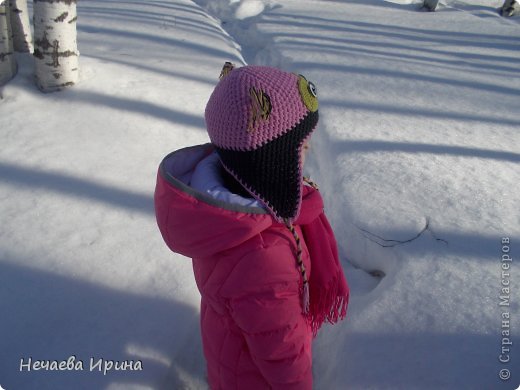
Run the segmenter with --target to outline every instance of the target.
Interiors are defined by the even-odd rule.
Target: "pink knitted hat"
[[[302,146],[315,128],[318,121],[318,103],[315,86],[302,76],[286,72],[272,67],[256,66],[246,66],[234,69],[228,62],[223,70],[220,81],[214,90],[206,106],[205,117],[208,133],[224,167],[252,196],[261,201],[278,221],[293,222],[298,216],[301,204],[302,188]]]

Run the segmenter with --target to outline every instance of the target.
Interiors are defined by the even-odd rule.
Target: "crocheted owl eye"
[[[303,75],[299,75],[298,82],[298,86],[301,97],[304,103],[308,110],[315,113],[318,109],[317,88],[313,83],[308,81]]]

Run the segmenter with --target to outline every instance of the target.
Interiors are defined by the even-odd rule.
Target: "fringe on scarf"
[[[326,294],[313,295],[311,290],[308,317],[313,334],[313,337],[316,337],[318,331],[325,322],[332,324],[334,324],[346,317],[347,310],[349,299],[349,293],[345,296],[338,296],[339,284],[337,278],[329,283],[326,290]]]

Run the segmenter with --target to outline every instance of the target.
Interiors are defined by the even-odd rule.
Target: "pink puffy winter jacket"
[[[311,355],[312,332],[302,313],[300,290],[300,276],[297,269],[295,256],[296,246],[293,235],[283,224],[279,224],[261,207],[228,203],[196,190],[191,185],[192,176],[198,163],[212,152],[212,145],[206,144],[179,150],[167,156],[160,165],[155,194],[156,217],[162,236],[171,250],[192,258],[195,278],[201,294],[201,325],[204,353],[207,361],[208,381],[211,388],[228,390],[285,389],[303,390],[312,388]],[[306,187],[304,192],[301,215],[295,225],[297,233],[302,236],[299,224],[310,222],[301,220],[318,216],[307,212],[305,198],[316,190]],[[309,276],[312,271],[306,244],[302,242],[304,263]]]

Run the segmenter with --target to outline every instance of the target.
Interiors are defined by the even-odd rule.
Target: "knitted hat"
[[[318,103],[315,86],[302,76],[286,72],[272,67],[256,66],[233,67],[230,63],[226,63],[221,74],[221,79],[215,88],[206,106],[205,117],[208,133],[224,167],[253,197],[261,201],[268,209],[277,221],[292,222],[297,218],[301,206],[302,188],[302,149],[305,142],[317,125],[318,119]]]

